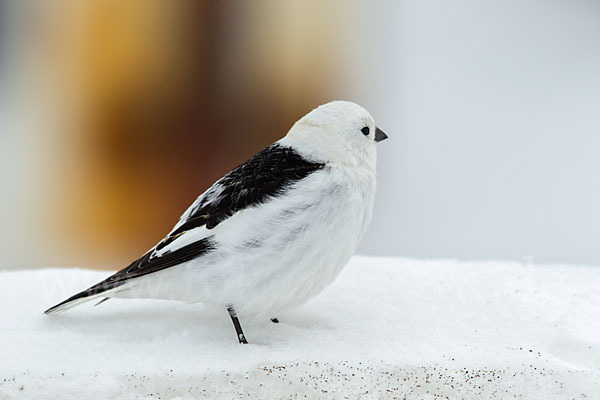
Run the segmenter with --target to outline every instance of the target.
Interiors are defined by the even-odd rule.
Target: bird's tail
[[[125,282],[113,282],[103,281],[85,290],[48,309],[43,313],[47,314],[51,314],[63,312],[74,307],[89,301],[102,297],[108,298],[110,293],[114,292],[117,287],[121,286]]]

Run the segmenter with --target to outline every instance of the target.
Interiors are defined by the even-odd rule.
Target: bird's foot
[[[227,309],[234,325],[238,339],[240,344],[248,344],[248,343],[243,332],[238,318],[233,306],[228,306]]]

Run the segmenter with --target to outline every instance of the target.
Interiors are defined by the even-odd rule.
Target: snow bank
[[[302,308],[279,316],[281,323],[242,323],[251,345],[238,345],[227,311],[206,309],[202,305],[150,300],[111,300],[97,307],[87,304],[57,316],[43,316],[42,310],[106,276],[107,272],[51,269],[38,271],[6,272],[0,273],[0,398],[52,398],[59,399],[104,398],[285,398],[289,397],[330,398],[511,398],[520,396],[530,399],[598,398],[600,394],[600,267],[542,266],[490,262],[470,263],[355,257],[330,288]]]

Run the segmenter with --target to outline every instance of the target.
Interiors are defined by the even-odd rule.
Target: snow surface
[[[39,399],[147,398],[151,399],[226,398],[467,398],[499,398],[558,399],[600,398],[600,267],[538,266],[515,263],[436,261],[355,257],[332,286],[305,306],[278,317],[282,323],[242,323],[250,345],[239,345],[226,310],[210,310],[201,305],[152,300],[111,300],[97,307],[87,304],[60,315],[45,316],[42,310],[107,276],[108,272],[54,269],[0,273],[0,398]]]

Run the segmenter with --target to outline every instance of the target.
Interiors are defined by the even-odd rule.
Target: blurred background
[[[66,266],[115,269],[126,265],[165,235],[193,199],[223,174],[286,133],[293,122],[319,104],[336,99],[352,100],[366,107],[391,138],[379,145],[377,203],[373,223],[359,250],[362,254],[424,258],[531,260],[546,263],[600,264],[600,179],[600,2],[594,0],[426,1],[168,1],[150,0],[58,1],[0,0],[0,269]]]

